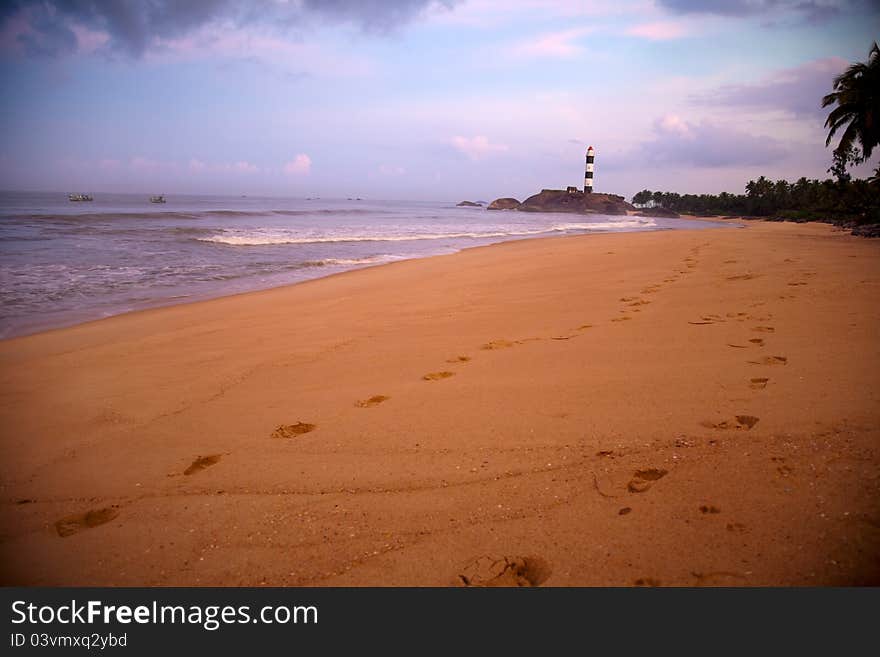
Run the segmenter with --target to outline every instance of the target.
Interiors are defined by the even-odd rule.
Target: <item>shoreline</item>
[[[517,240],[336,274],[287,286],[129,313],[70,327],[0,341],[0,582],[8,585],[211,586],[440,586],[484,583],[559,586],[688,586],[847,585],[880,583],[880,509],[876,473],[880,460],[879,352],[874,337],[880,327],[878,245],[823,225],[755,222],[743,230],[669,230]]]
[[[454,254],[473,249],[497,246],[504,244],[539,239],[562,239],[568,237],[581,237],[594,235],[617,234],[611,230],[607,232],[593,232],[571,235],[552,235],[533,237],[526,237],[472,246],[467,246],[450,253],[444,253],[400,259],[387,262],[365,265],[300,280],[235,292],[220,293],[188,299],[184,298],[157,300],[150,305],[121,311],[100,317],[72,321],[6,337],[0,337],[0,343],[50,332],[70,329],[123,316],[185,305],[201,303],[295,286],[323,279],[373,268],[414,260],[421,260]],[[685,216],[680,219],[702,221],[712,223],[712,219]],[[705,230],[705,228],[682,228],[674,230]],[[630,231],[633,232],[658,232],[665,229],[658,229],[649,231]],[[714,223],[724,224],[726,222],[717,219]]]

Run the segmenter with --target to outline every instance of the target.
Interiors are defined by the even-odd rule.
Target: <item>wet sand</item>
[[[747,222],[747,227],[527,240],[361,270],[280,289],[131,314],[0,343],[0,581],[7,585],[594,585],[880,585],[880,244],[824,226]]]

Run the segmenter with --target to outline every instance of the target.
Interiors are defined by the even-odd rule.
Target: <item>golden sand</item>
[[[0,576],[3,584],[50,585],[838,585],[880,583],[880,380],[880,245],[825,226],[757,223],[741,228],[582,236],[512,242],[424,260],[399,262],[284,288],[122,316],[0,343],[0,466],[2,473]]]

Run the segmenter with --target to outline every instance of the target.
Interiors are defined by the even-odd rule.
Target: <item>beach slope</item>
[[[285,288],[136,313],[0,343],[0,581],[6,585],[724,585],[880,585],[880,346],[880,245],[822,225],[754,222],[742,228],[578,236],[514,242],[342,274]]]

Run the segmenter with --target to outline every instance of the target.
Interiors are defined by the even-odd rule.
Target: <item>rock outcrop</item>
[[[478,202],[474,202],[465,200],[460,202],[455,205],[458,207],[480,207],[483,205],[482,204]]]
[[[491,202],[487,208],[489,210],[512,210],[519,209],[521,205],[519,201],[514,198],[507,197],[496,199]]]
[[[864,224],[859,226],[854,227],[851,232],[851,235],[874,238],[880,238],[880,224]]]
[[[624,197],[610,194],[596,193],[585,194],[581,192],[570,193],[563,190],[556,190],[544,189],[538,194],[531,196],[521,203],[517,209],[521,211],[540,212],[565,212],[583,214],[595,213],[611,215],[625,215],[630,211],[634,211],[635,207],[626,202]]]

